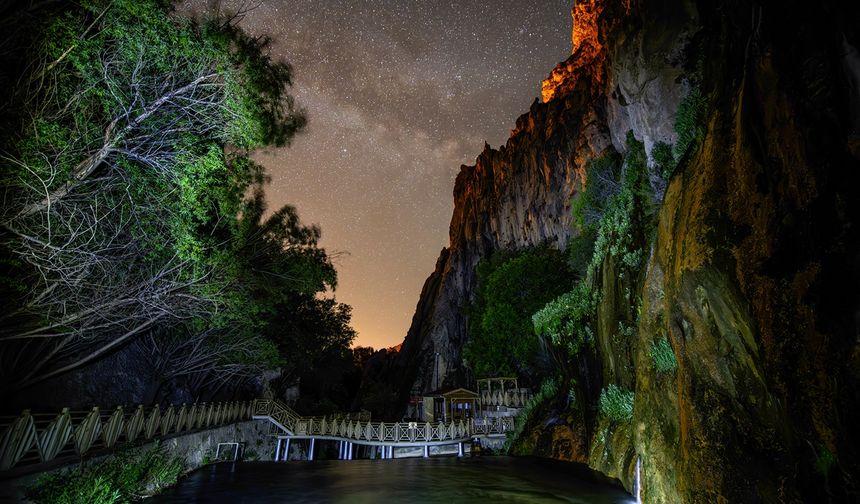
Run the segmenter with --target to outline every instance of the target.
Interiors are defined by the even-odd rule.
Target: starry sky
[[[252,8],[239,23],[252,34],[269,34],[273,39],[272,56],[288,60],[294,68],[296,102],[307,111],[309,126],[287,147],[255,155],[272,177],[266,192],[271,209],[288,203],[296,206],[303,221],[322,226],[322,245],[336,257],[339,279],[335,297],[353,307],[353,326],[358,332],[357,345],[379,348],[400,344],[407,333],[425,278],[432,272],[440,250],[447,245],[454,180],[461,164],[472,164],[486,142],[495,147],[504,143],[518,118],[540,93],[540,83],[558,62],[569,56],[572,0],[272,0],[238,1],[188,0],[178,10],[197,13],[215,9],[233,13],[240,7]]]

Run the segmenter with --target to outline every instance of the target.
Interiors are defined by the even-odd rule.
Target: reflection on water
[[[220,464],[203,468],[181,481],[177,487],[149,501],[153,503],[269,503],[441,503],[450,504],[459,502],[625,504],[634,503],[635,499],[621,489],[584,478],[580,467],[569,464],[539,459],[496,457],[480,458],[449,458],[261,463]]]

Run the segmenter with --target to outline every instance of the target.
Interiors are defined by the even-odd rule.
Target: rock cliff
[[[508,142],[498,150],[486,146],[473,166],[462,166],[454,187],[455,206],[450,227],[450,245],[441,252],[434,271],[424,285],[411,326],[400,351],[378,379],[395,384],[395,393],[402,404],[412,389],[427,391],[438,387],[465,384],[470,376],[461,361],[461,351],[467,337],[467,324],[462,308],[473,298],[475,286],[474,269],[480,259],[495,250],[517,249],[544,243],[563,248],[571,234],[570,199],[582,182],[584,161],[612,144],[606,127],[605,106],[584,94],[573,93],[546,103],[535,102],[528,113],[520,117]]]
[[[577,413],[564,404],[549,404],[528,427],[518,450],[587,463],[633,490],[637,460],[641,463],[643,502],[854,502],[858,501],[860,400],[860,217],[859,65],[860,6],[828,1],[814,6],[798,2],[589,1],[575,2],[572,55],[543,82],[543,103],[534,103],[501,149],[485,148],[473,166],[463,166],[456,182],[449,244],[426,283],[403,348],[380,373],[403,402],[411,390],[464,383],[470,378],[460,356],[468,334],[462,307],[474,297],[476,263],[491,251],[547,243],[563,248],[571,234],[570,200],[585,184],[585,163],[610,148],[623,153],[628,130],[652,153],[657,142],[678,143],[676,120],[683,99],[697,89],[705,106],[699,141],[681,158],[675,175],[658,192],[662,204],[640,278],[620,279],[617,258],[606,255],[594,281],[600,292],[594,349],[580,373],[598,385],[616,383],[635,392],[633,419],[620,424],[601,417],[591,396]],[[677,369],[659,373],[649,352],[658,339],[666,339],[677,360]],[[641,301],[639,313],[634,312],[621,293],[632,290]],[[618,320],[635,321],[633,335],[620,335]]]

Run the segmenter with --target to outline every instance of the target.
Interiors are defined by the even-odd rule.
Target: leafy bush
[[[651,344],[649,351],[649,355],[656,371],[660,373],[667,373],[673,371],[677,368],[677,361],[671,345],[666,338],[659,338],[656,342]]]
[[[583,190],[575,196],[571,204],[573,221],[584,232],[594,232],[606,210],[607,203],[621,190],[621,185],[619,180],[621,168],[621,160],[619,154],[613,149],[609,148],[600,157],[589,160],[586,165],[586,181]]]
[[[674,128],[677,135],[678,139],[674,147],[674,156],[676,163],[684,156],[691,145],[699,141],[704,133],[704,124],[706,109],[706,100],[702,93],[698,87],[693,87],[680,103],[676,116]]]
[[[627,422],[631,420],[633,416],[634,392],[619,387],[611,383],[608,387],[604,388],[599,399],[599,410],[601,414],[613,421],[618,422]]]
[[[836,460],[834,454],[823,444],[819,444],[818,449],[816,454],[815,467],[816,472],[826,477],[828,476]]]
[[[566,348],[570,356],[577,354],[583,345],[593,345],[594,337],[591,322],[594,317],[597,301],[596,293],[589,286],[586,282],[579,282],[574,289],[549,302],[532,316],[532,320],[535,333],[547,337],[557,346]]]
[[[686,153],[691,145],[700,141],[704,133],[704,125],[707,103],[699,88],[693,87],[680,103],[675,120],[674,129],[677,135],[678,141],[673,145],[662,142],[655,143],[651,152],[651,156],[655,164],[656,171],[664,180],[668,181],[675,171],[681,159]]]
[[[506,439],[503,450],[505,453],[509,453],[512,447],[522,434],[532,415],[539,405],[551,399],[557,394],[559,386],[559,379],[554,377],[545,380],[538,391],[520,410],[515,420],[514,430],[506,433]]]
[[[625,323],[624,321],[618,320],[618,326],[617,333],[618,335],[627,339],[631,339],[636,336],[637,328],[635,324],[631,323]]]
[[[156,446],[147,450],[131,450],[120,452],[101,462],[68,470],[60,471],[43,476],[28,491],[27,497],[35,503],[66,504],[102,504],[125,503],[139,500],[142,496],[152,495],[175,483],[184,470],[184,466],[179,459],[168,456],[160,447]]]
[[[530,365],[539,349],[539,341],[533,330],[531,317],[533,313],[542,307],[550,300],[569,289],[574,277],[569,271],[564,257],[559,251],[544,247],[514,253],[502,252],[478,264],[477,272],[478,280],[475,300],[468,309],[470,336],[464,351],[464,357],[477,376],[497,376],[516,372]]]
[[[646,228],[652,225],[653,217],[656,213],[656,204],[648,177],[647,157],[642,143],[635,138],[631,130],[627,133],[627,151],[620,180],[621,190],[608,201],[598,227],[592,260],[588,270],[588,276],[594,275],[608,253],[619,259],[630,273],[637,272],[642,266],[644,255],[642,239],[650,234]]]
[[[580,235],[572,237],[568,242],[567,247],[567,260],[570,271],[580,278],[584,278],[587,272],[588,266],[594,253],[595,237],[595,233],[591,231],[589,232],[582,232]]]
[[[651,156],[655,163],[657,171],[664,180],[669,180],[676,167],[677,163],[674,157],[672,145],[662,142],[657,142],[652,149]]]

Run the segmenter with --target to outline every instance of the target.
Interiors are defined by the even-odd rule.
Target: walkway
[[[406,448],[423,447],[425,457],[429,456],[430,446],[441,446],[456,445],[458,455],[463,456],[463,443],[468,442],[475,436],[502,436],[513,427],[513,417],[490,419],[482,422],[466,421],[433,424],[425,422],[396,422],[392,423],[349,420],[339,420],[316,417],[302,417],[278,400],[258,400],[254,402],[252,417],[259,420],[269,420],[281,430],[275,456],[276,460],[286,459],[291,439],[309,439],[308,459],[312,461],[315,440],[340,441],[339,459],[353,459],[353,445],[380,447],[381,458],[393,458],[393,448]],[[281,450],[281,441],[285,442],[285,448]]]
[[[110,451],[121,444],[132,444],[138,441],[146,442],[195,431],[215,428],[249,419],[252,402],[221,402],[217,403],[196,403],[191,405],[171,406],[163,410],[157,405],[150,407],[103,409],[96,407],[86,411],[72,411],[68,408],[62,409],[60,413],[42,414],[25,410],[17,417],[0,417],[0,474],[20,465],[34,465],[47,463],[59,458],[81,458],[93,452]]]

